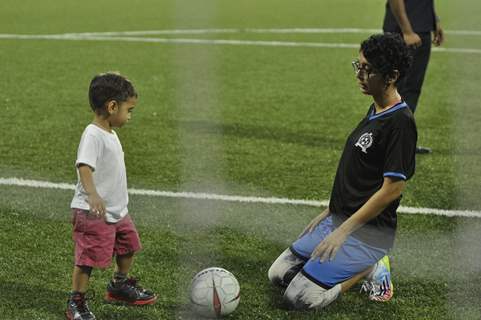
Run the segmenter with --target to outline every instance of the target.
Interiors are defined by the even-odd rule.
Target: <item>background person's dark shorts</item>
[[[125,216],[123,219],[116,223],[107,223],[103,218],[99,218],[89,214],[89,211],[80,209],[72,209],[73,239],[75,243],[75,265],[80,266],[87,266],[101,268],[106,268],[110,266],[114,255],[123,255],[141,250],[141,245],[138,233],[130,215]]]

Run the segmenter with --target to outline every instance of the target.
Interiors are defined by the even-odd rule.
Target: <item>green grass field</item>
[[[92,117],[87,98],[88,83],[94,74],[115,69],[131,79],[141,95],[131,123],[118,131],[124,148],[130,187],[171,191],[187,191],[248,196],[327,200],[345,138],[365,113],[370,101],[358,91],[350,63],[358,55],[356,49],[245,45],[188,44],[85,40],[79,41],[5,38],[5,34],[35,35],[92,32],[192,29],[244,29],[241,33],[141,35],[148,38],[339,43],[359,44],[370,33],[250,33],[245,28],[355,28],[380,29],[385,0],[273,1],[186,0],[22,1],[2,0],[0,4],[0,62],[3,78],[0,82],[0,178],[12,177],[70,183],[76,182],[74,163],[80,135]],[[377,304],[353,290],[323,311],[312,313],[286,311],[280,302],[281,294],[267,282],[267,270],[273,261],[320,209],[315,207],[240,203],[131,195],[129,207],[140,231],[144,249],[137,259],[132,273],[161,295],[156,306],[133,308],[104,304],[101,299],[112,269],[94,272],[90,286],[95,295],[89,305],[99,319],[197,319],[188,308],[188,287],[193,274],[206,267],[221,266],[233,272],[241,283],[241,303],[230,319],[481,319],[481,219],[400,214],[396,244],[392,252],[396,295],[388,304]],[[479,211],[481,207],[481,119],[479,111],[480,53],[433,52],[416,118],[420,144],[432,147],[434,153],[418,157],[416,174],[408,185],[401,205],[412,207]],[[0,319],[62,319],[70,284],[73,255],[69,207],[72,191],[0,185]],[[437,1],[437,9],[446,30],[480,30],[481,2],[473,0]],[[481,36],[448,34],[445,48],[481,49]]]

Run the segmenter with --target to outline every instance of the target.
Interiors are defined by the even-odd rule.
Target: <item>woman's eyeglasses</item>
[[[352,66],[356,75],[361,74],[361,76],[370,78],[369,77],[373,74],[375,74],[375,72],[369,65],[365,64],[361,64],[357,58],[356,60],[352,61]]]

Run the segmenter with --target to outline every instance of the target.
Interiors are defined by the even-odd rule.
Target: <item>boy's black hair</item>
[[[374,69],[380,73],[385,80],[391,79],[395,76],[394,71],[397,70],[399,74],[396,84],[405,76],[412,63],[412,56],[410,50],[406,45],[402,37],[396,33],[385,33],[383,34],[376,34],[371,36],[362,42],[360,50]]]
[[[131,82],[125,77],[115,72],[107,72],[95,76],[90,83],[89,92],[89,100],[91,108],[95,112],[105,112],[105,106],[107,102],[114,100],[120,103],[128,100],[129,98],[138,96]]]

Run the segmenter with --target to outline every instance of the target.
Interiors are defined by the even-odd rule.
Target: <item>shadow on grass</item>
[[[7,281],[0,281],[0,310],[3,310],[3,314],[0,318],[7,319],[6,316],[5,311],[10,310],[16,310],[14,314],[18,316],[20,311],[28,311],[28,313],[32,315],[32,311],[36,314],[42,315],[49,314],[55,319],[63,317],[63,313],[65,309],[67,298],[66,294],[64,290],[55,290],[47,288],[43,286],[29,284],[17,281]]]

